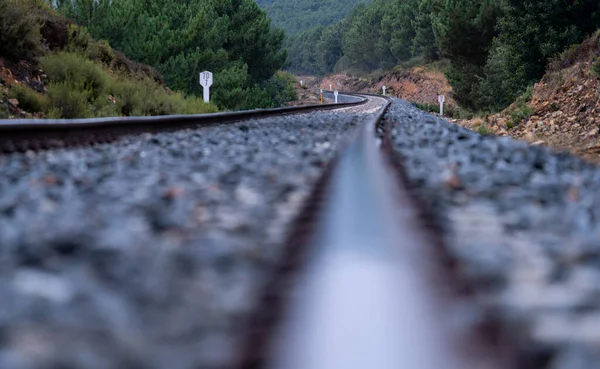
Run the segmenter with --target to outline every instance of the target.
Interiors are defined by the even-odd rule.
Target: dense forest
[[[368,72],[379,69],[387,69],[406,62],[423,63],[444,59],[450,61],[446,73],[453,87],[456,100],[464,107],[480,110],[498,110],[506,106],[542,76],[548,63],[571,45],[581,42],[584,38],[600,27],[600,3],[596,0],[501,0],[375,0],[367,5],[359,5],[349,17],[327,27],[319,26],[288,38],[289,57],[288,68],[296,73],[326,74],[336,71]]]
[[[372,0],[255,0],[267,13],[277,27],[283,28],[288,36],[319,26],[327,26],[336,22],[349,15],[352,10],[360,3],[367,3]]]
[[[158,68],[170,88],[190,94],[201,95],[202,89],[198,82],[198,73],[203,70],[211,70],[215,75],[212,91],[213,100],[220,106],[231,109],[277,106],[292,98],[294,93],[288,78],[276,72],[282,68],[286,59],[286,53],[281,46],[285,35],[282,30],[272,27],[269,19],[253,0],[55,0],[55,5],[60,12],[88,30],[94,38],[106,40],[115,48],[135,60]]]

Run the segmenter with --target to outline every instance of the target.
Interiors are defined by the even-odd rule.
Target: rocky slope
[[[550,65],[547,74],[532,88],[531,95],[517,102],[501,113],[483,119],[465,120],[457,122],[468,128],[524,140],[530,143],[547,145],[555,149],[567,151],[580,155],[591,161],[600,163],[600,102],[600,31],[579,46],[573,47],[565,52]]]
[[[330,89],[330,84],[333,89],[351,92],[381,93],[383,86],[386,86],[387,95],[398,97],[413,103],[426,104],[438,104],[437,99],[439,94],[443,94],[450,95],[452,89],[443,73],[429,66],[420,66],[402,70],[397,70],[371,78],[363,78],[341,74],[337,74],[324,77],[304,76],[299,76],[297,80],[302,80],[309,89]],[[451,107],[457,105],[449,96],[446,101]]]

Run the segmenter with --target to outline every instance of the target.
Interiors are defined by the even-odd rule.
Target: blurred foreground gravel
[[[132,137],[113,144],[92,147],[0,156],[0,368],[21,369],[109,368],[216,369],[230,364],[236,351],[236,342],[267,272],[280,255],[284,231],[345,134],[364,116],[329,112],[277,118],[171,133]],[[394,121],[394,142],[415,188],[442,226],[451,253],[460,261],[461,274],[475,286],[480,309],[467,312],[469,320],[501,319],[530,363],[523,368],[574,369],[600,368],[600,170],[582,160],[506,138],[484,137],[420,111],[405,102],[396,99],[387,118]]]
[[[484,137],[421,111],[404,101],[396,100],[391,108],[394,125],[394,142],[417,192],[421,195],[444,229],[451,253],[460,261],[461,272],[476,288],[478,301],[483,307],[482,316],[472,315],[468,319],[501,319],[508,326],[524,356],[532,360],[522,368],[577,369],[600,367],[600,169],[572,156],[554,153],[543,147],[532,147],[508,138]]]
[[[244,320],[255,302],[266,273],[279,256],[285,229],[349,129],[353,128],[358,118],[352,114],[314,113],[155,135],[148,134],[93,147],[0,156],[0,368],[20,369],[111,368],[219,368],[231,363]]]

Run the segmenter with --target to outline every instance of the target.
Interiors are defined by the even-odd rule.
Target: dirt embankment
[[[447,96],[446,103],[451,105],[456,106],[455,102],[449,97],[452,89],[445,77],[441,72],[430,69],[426,67],[416,67],[408,70],[394,71],[372,79],[349,76],[342,74],[337,74],[321,78],[312,76],[297,76],[298,81],[302,81],[309,91],[315,89],[334,89],[351,92],[382,93],[382,86],[386,86],[386,94],[404,99],[412,102],[424,104],[438,104],[437,99],[440,94],[444,94]],[[300,99],[302,94],[299,94]]]

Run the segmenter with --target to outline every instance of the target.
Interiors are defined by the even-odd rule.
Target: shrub
[[[600,58],[599,58],[594,62],[592,64],[591,69],[591,73],[595,76],[600,78]]]
[[[68,28],[68,38],[67,51],[78,52],[87,50],[88,46],[92,41],[92,37],[87,29],[74,24],[70,24]]]
[[[49,112],[51,117],[68,119],[90,117],[94,116],[88,104],[88,96],[84,93],[82,91],[74,90],[71,85],[65,82],[51,83],[48,88],[47,95],[50,107]]]
[[[478,127],[477,132],[481,135],[493,135],[493,131],[490,130],[486,124],[482,124],[482,125]]]
[[[15,98],[19,101],[19,107],[24,110],[32,113],[35,112],[45,112],[47,108],[48,104],[46,97],[38,93],[27,87],[19,85],[14,85],[10,90],[10,97]]]
[[[89,60],[76,54],[64,52],[59,52],[48,55],[40,60],[40,65],[47,75],[50,81],[56,83],[64,83],[79,91],[86,92],[91,102],[98,98],[106,87],[107,81],[106,74],[100,66]]]
[[[0,88],[0,119],[8,119],[9,117],[9,113],[7,108],[5,104],[4,103],[4,98],[2,90]]]
[[[38,16],[28,8],[29,1],[13,0],[0,0],[0,54],[9,59],[16,61],[22,59],[33,60],[43,53],[44,47],[40,31],[42,24]]]
[[[513,128],[518,125],[524,120],[533,114],[534,110],[531,106],[528,105],[532,98],[533,91],[533,87],[530,85],[522,95],[517,98],[512,108],[508,111],[510,118],[507,124],[507,128]]]
[[[472,111],[462,108],[449,105],[444,105],[444,116],[449,118],[462,119],[472,119],[475,115]],[[414,106],[424,111],[432,113],[439,113],[440,109],[439,104],[417,103],[413,103]]]
[[[85,51],[85,55],[91,60],[98,61],[110,67],[116,59],[116,55],[108,43],[103,40],[98,41],[94,41],[89,43],[87,48]]]
[[[213,104],[206,104],[201,98],[193,97],[185,97],[179,93],[169,93],[161,86],[150,80],[137,81],[133,80],[117,80],[116,78],[111,80],[111,84],[108,92],[114,97],[116,101],[114,105],[119,114],[126,116],[141,115],[193,114],[215,112],[219,109]]]

